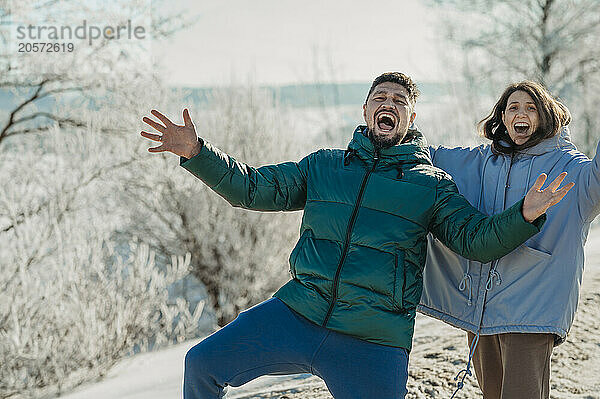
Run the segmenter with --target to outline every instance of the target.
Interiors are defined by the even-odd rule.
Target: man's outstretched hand
[[[148,152],[161,152],[168,151],[178,155],[189,159],[198,154],[201,148],[201,144],[198,141],[194,125],[190,117],[188,109],[184,109],[183,114],[184,126],[174,124],[165,116],[157,110],[152,110],[151,113],[164,123],[162,125],[147,117],[143,117],[143,121],[161,134],[154,134],[143,131],[140,134],[144,137],[162,143],[157,147],[148,148]]]
[[[547,174],[541,174],[537,179],[525,197],[522,209],[523,218],[528,222],[532,222],[547,211],[552,206],[560,202],[567,192],[576,184],[572,182],[559,189],[558,188],[567,175],[567,173],[563,171],[555,180],[550,183],[546,189],[540,190],[547,178]]]

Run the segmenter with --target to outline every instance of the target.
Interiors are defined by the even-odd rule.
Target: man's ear
[[[367,123],[366,112],[366,104],[363,104],[363,118],[365,122],[366,123]]]
[[[416,112],[413,112],[411,115],[410,119],[410,123],[409,126],[413,123],[416,117]]]

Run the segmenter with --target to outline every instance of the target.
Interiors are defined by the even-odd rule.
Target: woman
[[[509,207],[518,201],[541,173],[547,173],[550,181],[563,171],[568,171],[567,181],[574,181],[577,185],[559,204],[547,212],[547,220],[541,232],[505,257],[486,264],[469,261],[455,254],[430,235],[429,246],[420,311],[467,331],[477,379],[486,399],[549,398],[550,359],[553,347],[563,342],[572,324],[577,305],[584,263],[584,246],[591,221],[600,213],[600,147],[592,161],[571,143],[567,126],[571,119],[568,109],[558,101],[540,84],[528,80],[508,86],[488,116],[479,123],[482,133],[492,143],[473,148],[431,148],[433,163],[451,174],[463,195],[482,212],[491,215]]]

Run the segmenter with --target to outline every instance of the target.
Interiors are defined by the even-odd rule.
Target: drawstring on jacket
[[[472,306],[472,277],[470,274],[470,261],[468,261],[467,264],[467,269],[463,276],[462,280],[460,282],[459,287],[458,287],[461,292],[466,290],[465,289],[468,284],[469,293],[468,302],[467,300],[468,306]]]
[[[473,355],[478,343],[480,335],[480,330],[478,330],[474,339],[470,346],[469,356],[467,365],[465,369],[460,370],[458,374],[454,378],[455,381],[458,381],[456,390],[455,390],[450,399],[454,399],[456,395],[464,386],[464,382],[467,376],[472,376],[471,368],[470,370]]]
[[[502,281],[500,274],[497,270],[496,267],[498,263],[496,262],[494,266],[490,271],[490,273],[488,279],[486,283],[486,290],[489,291],[493,288],[493,282],[495,278],[496,280],[496,285],[501,285]]]
[[[531,158],[530,164],[529,164],[526,182],[527,183],[525,187],[523,196],[525,196],[527,194],[529,187],[529,183],[531,175],[533,164],[536,157],[534,154]]]

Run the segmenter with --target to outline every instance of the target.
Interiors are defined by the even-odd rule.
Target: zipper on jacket
[[[510,162],[505,184],[504,189],[503,202],[502,207],[502,211],[506,211],[506,203],[508,191],[510,187],[510,177],[514,160],[515,155],[513,151],[510,157]],[[492,287],[494,282],[490,280],[492,277],[493,273],[497,273],[496,268],[498,264],[500,259],[493,260],[493,262],[488,273],[488,277],[486,283],[486,293],[484,301],[484,308],[485,306],[485,299],[487,299],[487,288],[490,283]],[[499,281],[500,281],[499,273],[497,274]],[[481,324],[483,320],[483,313],[481,319]]]
[[[507,192],[510,187],[509,180],[510,180],[510,176],[514,160],[514,153],[511,153],[511,157],[508,171],[505,185],[504,190],[503,206],[502,208],[504,212],[506,205]]]
[[[514,159],[514,153],[511,153],[511,157],[505,185],[504,190],[503,206],[502,209],[505,210],[507,194],[508,188],[510,188],[509,181]],[[487,298],[488,291],[486,288],[484,295],[481,313],[480,318],[478,331],[480,331],[483,325],[483,320]],[[492,269],[493,271],[498,264],[499,260],[498,258],[491,263],[486,282],[487,287],[487,282],[490,278]]]
[[[322,326],[325,327],[329,320],[333,311],[337,298],[339,281],[341,270],[349,249],[349,245],[351,234],[357,215],[368,179],[371,174],[375,169],[379,159],[379,153],[376,152],[373,165],[365,174],[362,181],[354,208],[348,224],[344,245],[341,257],[336,270],[333,287],[332,300]]]

